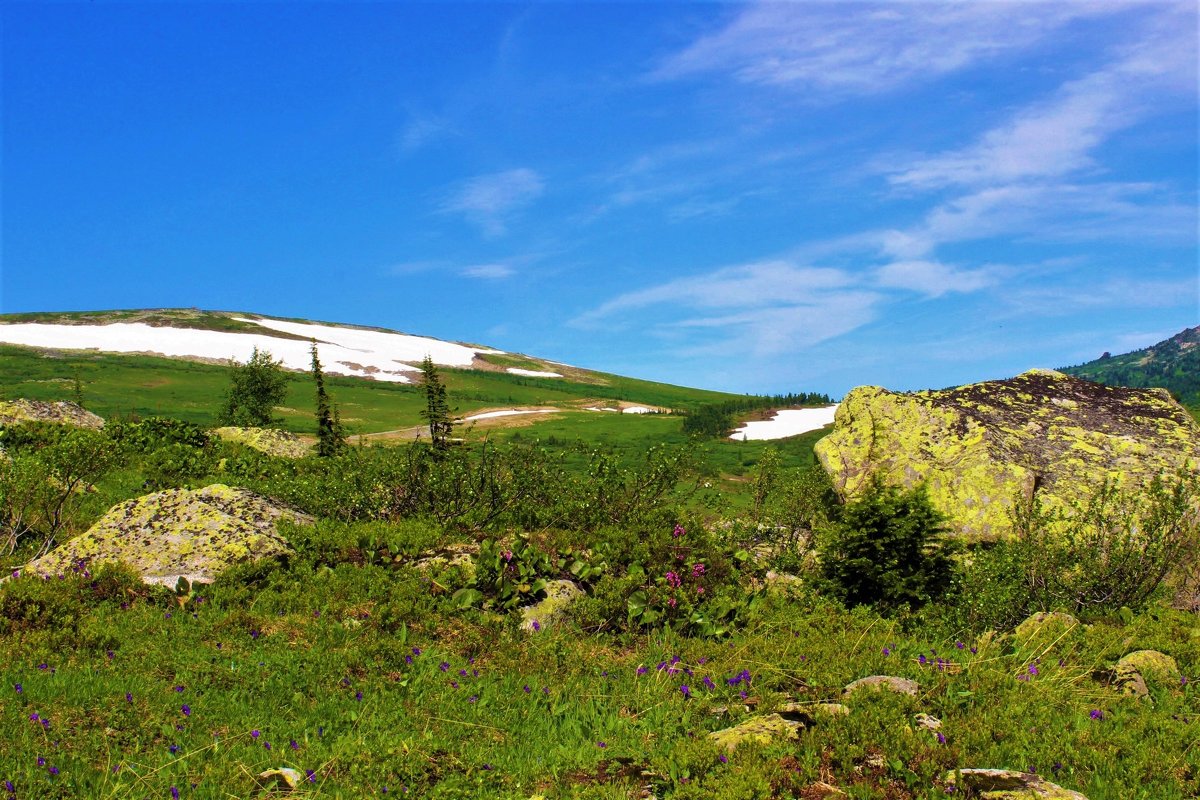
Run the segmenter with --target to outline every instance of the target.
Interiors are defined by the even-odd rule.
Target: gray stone
[[[917,696],[920,687],[916,682],[909,679],[892,676],[875,675],[859,679],[847,685],[844,689],[843,694],[848,696],[861,689],[871,689],[886,690],[912,696]]]

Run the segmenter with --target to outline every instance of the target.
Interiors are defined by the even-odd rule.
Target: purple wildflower
[[[259,730],[255,729],[251,731],[251,735],[253,739],[257,739],[259,738],[261,734]]]
[[[474,703],[478,701],[478,695],[472,695],[472,696],[468,698],[468,702],[470,703]]]
[[[536,619],[532,621],[531,626],[534,631],[537,632],[541,630],[541,626],[539,621]]]
[[[357,691],[355,695],[355,700],[361,702],[363,698],[363,695],[361,691]]]
[[[40,767],[45,766],[45,761],[44,757],[38,756],[37,759],[37,765]]]
[[[17,694],[23,693],[23,686],[19,683],[14,684],[14,689]]]
[[[597,742],[597,746],[600,748],[606,748],[607,746],[606,742],[601,740]]]
[[[127,692],[125,696],[127,703],[132,703],[133,701],[133,697],[131,693]]]
[[[645,665],[641,665],[636,669],[636,674],[639,676],[646,674],[648,671],[648,667],[644,666]]]
[[[181,711],[184,716],[190,716],[192,712],[190,706],[186,704],[181,706]]]
[[[923,666],[927,664],[927,659],[925,655],[921,654],[918,659],[919,664]]]
[[[529,685],[528,686],[527,684],[523,686],[523,692],[527,694],[531,693],[531,689]]]
[[[415,656],[419,656],[422,654],[422,650],[418,647],[413,647],[411,652]]]
[[[177,685],[173,687],[173,691],[177,693],[181,693],[185,691],[185,687],[182,685]]]
[[[444,661],[439,664],[439,669],[443,672],[448,671],[451,665],[448,662]]]
[[[315,774],[314,770],[310,769],[306,769],[306,776],[309,782],[315,783],[316,782],[315,778]]]
[[[672,534],[673,538],[679,538],[685,535],[686,532],[682,525],[676,524],[673,530]]]
[[[940,731],[936,733],[936,737],[940,745],[946,743],[946,737]]]
[[[179,751],[180,747],[175,744],[171,744],[168,748],[169,752],[173,755]]]
[[[295,750],[299,750],[300,749],[299,745],[295,739],[291,739],[290,744],[291,749]]]
[[[724,754],[720,754],[722,755],[719,755],[718,759],[722,764],[726,764],[728,763],[728,759],[726,755]]]
[[[1102,711],[1098,709],[1092,709],[1089,715],[1091,719],[1096,720],[1104,720],[1104,715]]]
[[[178,800],[179,796],[179,791],[177,787],[171,785],[170,789],[170,793],[173,800]]]
[[[51,765],[48,770],[49,774],[56,776],[60,774],[59,767]]]
[[[690,699],[692,695],[689,685],[684,684],[680,686],[680,691],[685,699]]]
[[[715,689],[715,684],[709,676],[704,676],[702,680],[702,684],[709,690]]]

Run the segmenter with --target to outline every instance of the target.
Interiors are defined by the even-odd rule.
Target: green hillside
[[[1076,366],[1061,368],[1062,372],[1108,385],[1138,388],[1158,387],[1167,389],[1184,404],[1194,409],[1200,406],[1200,326],[1184,330],[1172,337],[1142,350],[1115,356],[1106,353],[1096,360]]]

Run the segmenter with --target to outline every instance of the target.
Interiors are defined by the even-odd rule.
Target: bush
[[[953,574],[952,545],[944,536],[944,517],[934,509],[922,486],[905,491],[875,483],[860,500],[845,505],[825,533],[821,554],[821,587],[849,606],[871,605],[883,612],[919,607],[942,594],[949,587]]]
[[[1036,500],[1018,505],[1014,520],[1016,538],[979,551],[962,575],[955,593],[962,624],[974,629],[1007,627],[1034,612],[1061,608],[1083,617],[1108,615],[1125,607],[1136,611],[1146,607],[1173,580],[1184,589],[1195,574],[1200,537],[1200,479],[1191,474],[1156,479],[1144,490],[1122,491],[1110,483],[1102,484],[1088,501],[1067,509],[1047,510]]]

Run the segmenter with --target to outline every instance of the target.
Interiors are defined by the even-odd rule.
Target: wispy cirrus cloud
[[[497,280],[509,278],[517,273],[512,266],[502,263],[487,263],[468,267],[461,270],[460,274],[465,277],[488,280]]]
[[[713,72],[726,73],[741,83],[824,90],[835,93],[874,94],[920,79],[944,75],[1009,52],[1025,49],[1079,18],[1115,13],[1130,4],[1113,2],[1025,3],[1021,2],[827,3],[759,2],[741,9],[723,28],[701,37],[662,61],[650,76],[657,80],[671,80]]]
[[[575,319],[573,325],[588,328],[627,324],[632,317],[644,322],[646,309],[660,307],[648,329],[656,336],[683,344],[676,352],[689,356],[746,354],[755,357],[772,357],[844,334],[872,320],[881,297],[878,293],[858,285],[854,276],[844,270],[804,266],[781,259],[727,267],[619,295]]]
[[[441,207],[444,212],[461,213],[481,226],[486,235],[499,236],[506,232],[507,221],[510,216],[533,203],[544,191],[544,182],[540,174],[530,168],[519,168],[505,171],[477,176],[466,181],[453,190]]]

